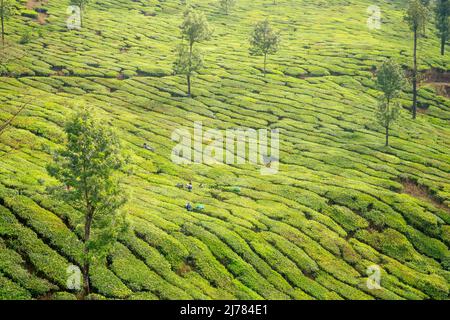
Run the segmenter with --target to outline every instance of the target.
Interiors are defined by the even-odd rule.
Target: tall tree
[[[90,292],[89,270],[92,262],[106,256],[109,250],[114,243],[120,231],[126,225],[124,213],[120,209],[126,200],[120,184],[120,171],[124,168],[125,160],[121,153],[120,144],[118,138],[106,125],[102,125],[93,118],[90,109],[83,109],[67,122],[65,129],[67,136],[67,143],[64,149],[59,151],[55,154],[54,163],[48,166],[48,172],[67,187],[59,195],[83,214],[84,234],[83,240],[84,244],[82,274],[83,272],[83,297],[87,296]]]
[[[224,12],[224,13],[228,15],[231,8],[235,5],[236,1],[237,0],[219,0],[219,3],[221,7]]]
[[[412,111],[413,119],[417,118],[416,117],[417,111],[417,81],[418,83],[417,74],[417,48],[418,38],[425,32],[425,28],[429,15],[429,11],[426,5],[425,6],[421,0],[409,0],[408,7],[404,19],[409,25],[410,29],[413,33],[414,40],[413,47],[413,70],[412,74],[413,92],[413,100]]]
[[[186,40],[188,44],[191,53],[194,44],[207,40],[209,40],[212,34],[212,30],[203,12],[197,11],[189,7],[184,13],[184,19],[180,27],[182,38]]]
[[[389,130],[391,125],[397,118],[400,110],[400,106],[392,100],[396,98],[403,88],[405,81],[403,72],[399,65],[394,60],[386,60],[380,67],[377,73],[376,84],[378,89],[384,93],[379,99],[378,108],[376,115],[379,122],[385,129],[385,138],[386,140],[385,145],[389,146]]]
[[[264,64],[263,71],[265,77],[266,71],[267,56],[270,54],[275,54],[278,50],[280,41],[280,37],[279,33],[273,30],[268,20],[258,22],[254,27],[253,31],[250,38],[250,54],[256,56],[264,56]]]
[[[173,67],[175,73],[186,75],[188,88],[188,95],[191,96],[191,79],[192,73],[198,71],[203,64],[203,59],[200,51],[196,50],[194,52],[194,44],[210,39],[212,34],[212,30],[209,25],[205,16],[202,12],[199,12],[189,7],[184,14],[184,19],[180,27],[182,37],[182,41],[186,42],[177,47],[177,57]]]
[[[441,45],[441,55],[444,55],[445,51],[445,46],[447,41],[450,37],[450,0],[436,0],[435,13],[435,22],[437,30],[437,33],[440,39]]]
[[[15,8],[14,4],[12,0],[0,0],[0,15],[1,29],[2,45],[4,48],[5,44],[5,24],[6,20],[10,19],[15,13]]]
[[[189,97],[191,94],[191,77],[194,73],[199,71],[203,65],[203,58],[201,53],[196,49],[190,51],[188,46],[184,44],[180,44],[176,50],[176,59],[174,63],[173,67],[175,74],[185,75],[187,80],[188,92]]]
[[[88,4],[89,4],[90,0],[68,0],[70,1],[70,5],[77,6],[80,8],[80,25],[82,28],[83,24],[83,15],[85,11]]]

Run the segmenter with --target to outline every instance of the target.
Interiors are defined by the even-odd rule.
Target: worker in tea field
[[[203,204],[197,204],[195,207],[195,211],[198,211],[196,212],[204,210],[204,208],[205,208]]]
[[[144,143],[143,146],[144,149],[148,150],[153,152],[155,150],[153,148],[148,145],[146,144],[148,143]]]

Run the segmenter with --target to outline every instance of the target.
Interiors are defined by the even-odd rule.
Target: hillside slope
[[[382,11],[382,29],[370,30],[366,24],[369,0],[278,0],[275,6],[271,0],[240,0],[228,16],[221,13],[215,0],[191,0],[194,7],[205,12],[214,30],[214,38],[199,45],[205,54],[205,67],[193,80],[193,98],[185,98],[185,78],[172,75],[173,51],[180,39],[178,29],[185,6],[174,0],[96,0],[88,7],[82,31],[67,31],[67,1],[46,1],[41,5],[21,0],[22,14],[7,22],[7,40],[24,52],[8,64],[0,80],[1,121],[8,119],[26,100],[30,103],[0,139],[0,298],[15,299],[74,298],[66,287],[68,265],[80,265],[81,243],[74,210],[48,196],[47,187],[57,184],[45,171],[52,152],[64,143],[63,124],[78,106],[92,105],[101,119],[116,129],[131,159],[134,173],[125,180],[132,196],[126,208],[132,228],[106,260],[95,265],[90,276],[96,297],[139,299],[448,299],[450,282],[450,98],[438,94],[432,83],[424,82],[419,93],[420,113],[414,122],[409,114],[411,92],[402,93],[403,110],[398,124],[393,128],[390,148],[384,148],[384,132],[374,119],[378,92],[374,89],[373,69],[388,56],[409,67],[412,60],[412,37],[403,20],[404,1],[378,1]],[[192,129],[194,121],[202,121],[204,128],[226,129],[239,127],[280,129],[280,165],[278,174],[263,176],[255,165],[177,165],[171,162],[172,132],[176,128]],[[248,55],[248,37],[254,23],[267,17],[283,37],[279,53],[269,57],[267,77],[262,76],[262,58]],[[430,26],[419,47],[420,68],[439,80],[450,72],[450,55],[439,56],[439,43]],[[374,265],[381,267],[381,290],[367,289],[367,267]],[[185,202],[205,204],[202,212],[186,212]],[[190,180],[195,184],[192,192],[175,187]],[[155,151],[143,150],[142,143],[149,142]],[[35,5],[48,13],[39,15],[32,10]],[[20,41],[28,31],[32,34],[30,41]],[[19,143],[21,150],[8,152]]]

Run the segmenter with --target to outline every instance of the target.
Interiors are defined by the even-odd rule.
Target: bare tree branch
[[[32,99],[34,99],[37,97],[30,97],[27,101],[24,102],[19,106],[18,110],[13,113],[12,116],[0,125],[0,137],[6,132],[11,125],[14,120],[22,113],[24,109],[28,106]],[[1,155],[0,154],[0,158],[2,158],[16,151],[16,152],[20,150],[20,140],[16,145],[10,146],[12,148],[8,151],[5,151],[5,153]]]

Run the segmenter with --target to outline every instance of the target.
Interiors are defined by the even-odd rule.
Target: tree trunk
[[[417,107],[417,30],[418,29],[414,30],[414,40],[413,59],[414,59],[413,66],[413,105],[412,107],[413,119],[416,119]]]
[[[387,147],[389,144],[389,127],[388,125],[385,127],[386,131],[385,135],[386,141],[385,146]]]
[[[266,68],[267,54],[264,54],[264,63],[263,72],[265,78],[266,75]]]
[[[88,209],[89,213],[87,214],[85,223],[84,246],[84,253],[83,276],[83,299],[90,294],[90,290],[89,269],[90,269],[89,252],[88,244],[90,237],[91,227],[93,215],[90,209]]]
[[[84,8],[80,7],[80,28],[84,27],[83,26],[83,9]]]
[[[190,42],[189,47],[189,68],[187,76],[188,94],[189,98],[191,95],[191,74],[192,62],[192,58],[193,44],[194,43]]]
[[[1,30],[2,44],[3,48],[5,46],[5,42],[4,27],[4,19],[2,15],[1,20]]]
[[[387,120],[385,123],[385,146],[387,147],[389,144],[389,130],[390,120]],[[386,107],[386,111],[389,115],[390,111],[390,97],[387,97]]]
[[[445,51],[446,37],[444,33],[441,36],[441,55],[444,55]]]
[[[2,44],[3,48],[5,46],[5,42],[4,29],[4,4],[3,0],[1,2],[2,13],[1,16],[1,30]]]
[[[83,266],[83,291],[82,296],[84,300],[90,293],[90,289],[89,272],[89,264],[86,260]]]
[[[191,96],[191,83],[190,76],[188,73],[187,78],[187,79],[188,93],[187,91],[188,96]]]

